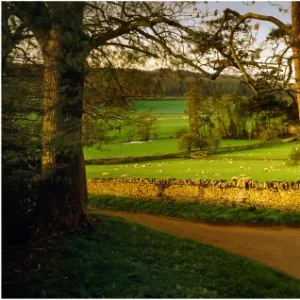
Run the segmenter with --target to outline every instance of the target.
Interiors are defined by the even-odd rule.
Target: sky
[[[291,4],[290,1],[257,1],[253,4],[249,1],[207,1],[207,4],[204,3],[204,1],[199,1],[199,8],[204,9],[209,11],[213,11],[217,9],[221,12],[227,8],[230,8],[237,11],[242,14],[249,12],[258,13],[260,14],[273,16],[285,23],[291,23],[291,17],[290,8]],[[257,38],[263,39],[267,35],[271,28],[276,26],[272,24],[267,22],[260,22],[261,27]],[[279,12],[279,6],[285,9],[289,9],[287,13]]]

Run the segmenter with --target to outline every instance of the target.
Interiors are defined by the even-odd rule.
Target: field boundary
[[[230,182],[223,180],[203,180],[199,179],[195,180],[187,179],[138,179],[134,178],[130,179],[126,178],[118,179],[94,179],[87,180],[88,192],[95,195],[108,195],[151,200],[159,199],[176,200],[192,202],[198,202],[202,204],[206,204],[228,206],[253,206],[259,208],[271,208],[286,211],[300,212],[300,181],[294,182],[277,181],[267,182],[259,182],[253,181],[249,178],[235,179]]]

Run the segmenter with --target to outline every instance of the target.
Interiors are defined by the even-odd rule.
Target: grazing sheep
[[[161,173],[164,172],[163,168],[162,170],[156,171]]]
[[[103,176],[106,176],[110,173],[105,172],[102,173]]]
[[[116,171],[117,171],[121,170],[118,168],[113,169]]]
[[[129,176],[126,174],[123,174],[119,177],[122,178]]]

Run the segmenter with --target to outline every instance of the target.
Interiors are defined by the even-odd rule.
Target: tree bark
[[[300,122],[300,2],[294,1],[292,1],[292,8],[291,12],[292,22],[292,40],[293,44],[294,68],[296,85],[297,99],[298,108],[299,120]]]
[[[83,225],[87,225],[84,210],[87,200],[87,190],[82,142],[82,124],[85,56],[82,43],[78,35],[81,24],[76,24],[76,18],[71,25],[64,23],[64,16],[60,16],[54,24],[47,38],[43,41],[44,73],[44,108],[43,131],[42,178],[40,189],[39,202],[37,206],[39,225],[50,230],[68,230]],[[78,21],[82,20],[79,15]]]

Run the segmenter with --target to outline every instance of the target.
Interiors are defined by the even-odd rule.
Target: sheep
[[[129,176],[126,174],[123,174],[119,177],[122,178]]]
[[[102,173],[103,176],[106,176],[110,173],[105,172]]]

